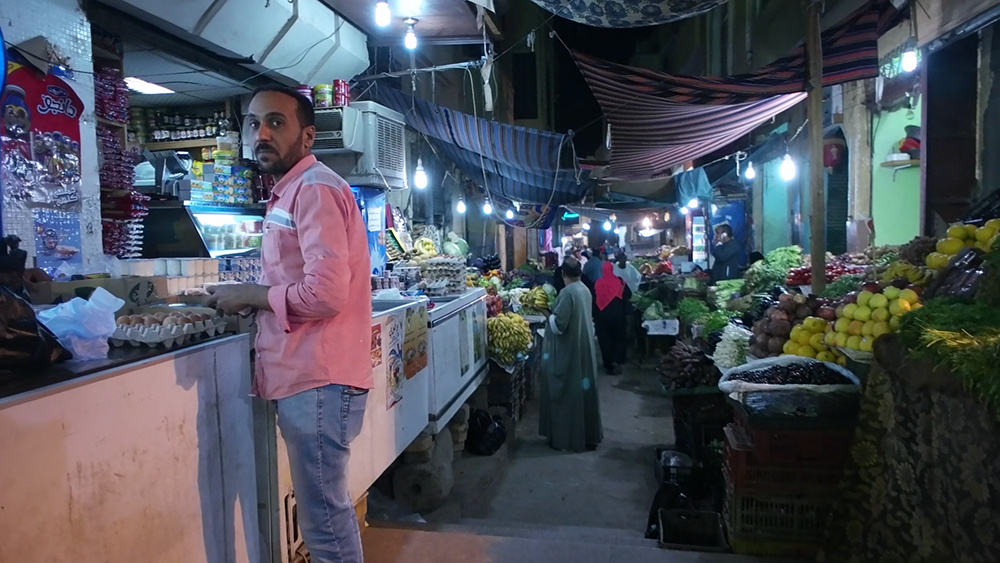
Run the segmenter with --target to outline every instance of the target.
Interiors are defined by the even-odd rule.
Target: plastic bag
[[[54,364],[68,359],[72,356],[59,343],[54,335],[44,326],[39,323],[33,310],[29,303],[5,286],[0,286],[0,368],[3,372],[42,371]],[[0,374],[0,379],[5,378],[4,374]]]
[[[84,360],[101,359],[106,358],[110,347],[107,339],[116,331],[115,313],[126,303],[102,288],[97,288],[91,295],[89,300],[75,298],[38,314],[38,318],[48,329],[52,331],[63,345],[72,352],[75,358]]]
[[[763,391],[777,391],[806,390],[815,392],[860,391],[860,381],[852,372],[838,365],[809,358],[796,356],[780,356],[780,357],[760,359],[725,371],[719,382],[719,389],[725,393]],[[800,364],[809,364],[811,363],[821,363],[847,378],[852,384],[805,385],[801,384],[763,384],[746,382],[735,378],[738,374],[760,370],[773,366]]]
[[[470,415],[469,425],[466,442],[466,450],[475,455],[486,456],[492,455],[497,452],[506,440],[506,431],[500,416],[492,416],[484,410],[476,409]]]

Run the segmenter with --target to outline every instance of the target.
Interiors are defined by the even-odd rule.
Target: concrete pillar
[[[844,100],[843,129],[848,148],[849,172],[848,251],[853,252],[860,252],[870,244],[869,231],[865,225],[871,217],[872,171],[871,114],[866,104],[867,97],[872,88],[872,81],[858,81],[843,85]]]

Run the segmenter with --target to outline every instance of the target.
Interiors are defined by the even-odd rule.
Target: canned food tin
[[[313,87],[313,99],[314,107],[319,108],[325,108],[332,107],[333,103],[333,86],[329,84],[320,84]]]
[[[298,93],[309,99],[311,103],[313,100],[313,89],[307,85],[301,85],[296,88]]]

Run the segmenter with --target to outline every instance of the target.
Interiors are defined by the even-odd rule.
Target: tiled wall
[[[82,187],[81,240],[84,263],[89,263],[103,254],[100,214],[100,192],[98,180],[98,157],[96,139],[94,108],[93,68],[90,25],[77,0],[4,0],[0,5],[0,21],[5,41],[16,44],[40,35],[45,37],[71,59],[70,66],[76,71],[74,79],[68,81],[85,105],[81,119]],[[33,228],[30,211],[4,208],[5,231],[19,235],[24,241],[23,246],[30,254],[34,255]]]

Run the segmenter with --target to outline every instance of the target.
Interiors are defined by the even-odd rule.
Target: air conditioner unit
[[[401,189],[407,186],[404,150],[405,132],[404,117],[400,114],[375,102],[354,102],[351,106],[315,110],[316,135],[312,152],[353,186],[367,186],[385,189]]]

